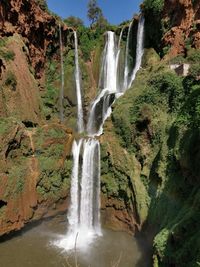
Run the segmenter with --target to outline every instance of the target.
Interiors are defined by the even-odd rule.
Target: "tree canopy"
[[[64,21],[67,25],[72,27],[77,28],[80,26],[83,26],[84,24],[82,20],[78,17],[72,16],[70,16],[65,19],[64,20]]]
[[[88,5],[88,11],[87,15],[89,20],[91,21],[91,25],[92,25],[98,21],[99,19],[99,18],[103,17],[103,13],[101,9],[98,5],[96,0],[89,0]]]

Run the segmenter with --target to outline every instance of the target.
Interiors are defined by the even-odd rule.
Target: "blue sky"
[[[125,20],[127,20],[131,19],[134,14],[139,12],[139,5],[144,1],[140,0],[97,0],[98,4],[103,11],[104,15],[111,24],[118,24]],[[87,6],[88,0],[47,0],[48,5],[49,9],[63,18],[65,18],[72,15],[75,16],[79,17],[84,21],[86,25],[90,25],[89,24],[87,17]]]

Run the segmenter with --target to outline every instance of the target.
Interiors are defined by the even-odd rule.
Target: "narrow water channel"
[[[3,267],[75,267],[75,257],[74,252],[67,252],[62,250],[54,245],[56,241],[60,239],[67,232],[66,225],[66,216],[62,215],[52,219],[44,221],[34,226],[26,228],[26,229],[6,240],[0,240],[0,266]],[[103,229],[103,236],[98,238],[85,250],[77,251],[77,259],[79,267],[112,267],[116,266],[121,267],[147,267],[147,256],[145,249],[141,249],[137,240],[129,234],[122,232],[115,232],[107,229]],[[145,239],[143,243],[145,244]]]

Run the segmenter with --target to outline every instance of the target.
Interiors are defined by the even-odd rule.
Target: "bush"
[[[70,26],[76,28],[77,28],[81,26],[83,26],[83,22],[80,18],[73,16],[69,16],[68,18],[64,19],[64,22],[68,25],[66,26]]]
[[[154,15],[160,15],[160,14],[163,9],[164,4],[164,0],[145,0],[144,2],[144,6],[145,10],[151,10],[153,16]]]
[[[163,56],[161,48],[161,41],[163,34],[164,28],[162,24],[161,15],[162,10],[164,5],[164,0],[145,0],[142,8],[143,8],[145,19],[145,46],[149,48],[153,47],[156,51],[158,53],[162,55],[160,56]]]
[[[12,51],[7,51],[1,50],[0,53],[0,57],[4,58],[6,61],[14,60],[15,56],[15,53]]]
[[[154,90],[158,89],[160,93],[163,93],[167,95],[168,97],[168,104],[170,109],[173,110],[178,109],[180,106],[182,98],[183,100],[184,94],[184,90],[182,84],[182,78],[171,72],[167,72],[163,73],[160,73],[156,74],[150,78],[149,83],[149,84],[152,88],[152,90]]]
[[[8,71],[7,76],[5,81],[5,85],[8,86],[10,86],[13,91],[17,90],[16,89],[17,83],[17,79],[15,75],[16,74],[14,74],[10,71]]]
[[[189,76],[190,76],[195,79],[199,79],[197,78],[200,77],[200,66],[198,62],[197,64],[195,64],[191,66],[189,72]]]
[[[200,49],[192,49],[188,54],[187,60],[191,63],[199,63],[200,61]]]
[[[84,60],[89,60],[90,58],[91,51],[97,46],[102,39],[102,35],[103,31],[100,27],[99,29],[98,27],[92,30],[89,28],[83,26],[78,28],[78,33],[80,45],[81,51],[82,51]]]
[[[39,5],[42,10],[47,11],[48,11],[48,8],[46,0],[36,0],[36,1]]]
[[[179,55],[175,57],[170,60],[170,64],[182,64],[187,62],[186,57],[185,59],[183,55]]]

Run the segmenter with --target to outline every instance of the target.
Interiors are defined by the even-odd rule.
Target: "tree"
[[[77,28],[84,25],[83,21],[79,18],[74,16],[69,16],[68,18],[64,19],[64,21],[67,25],[72,27]]]
[[[45,11],[49,9],[48,8],[46,0],[37,0],[36,2],[38,3],[41,9]]]
[[[88,7],[88,11],[87,15],[90,21],[91,21],[91,25],[92,25],[98,21],[99,19],[99,18],[103,17],[103,15],[102,11],[100,7],[98,7],[97,2],[96,0],[89,0]]]

